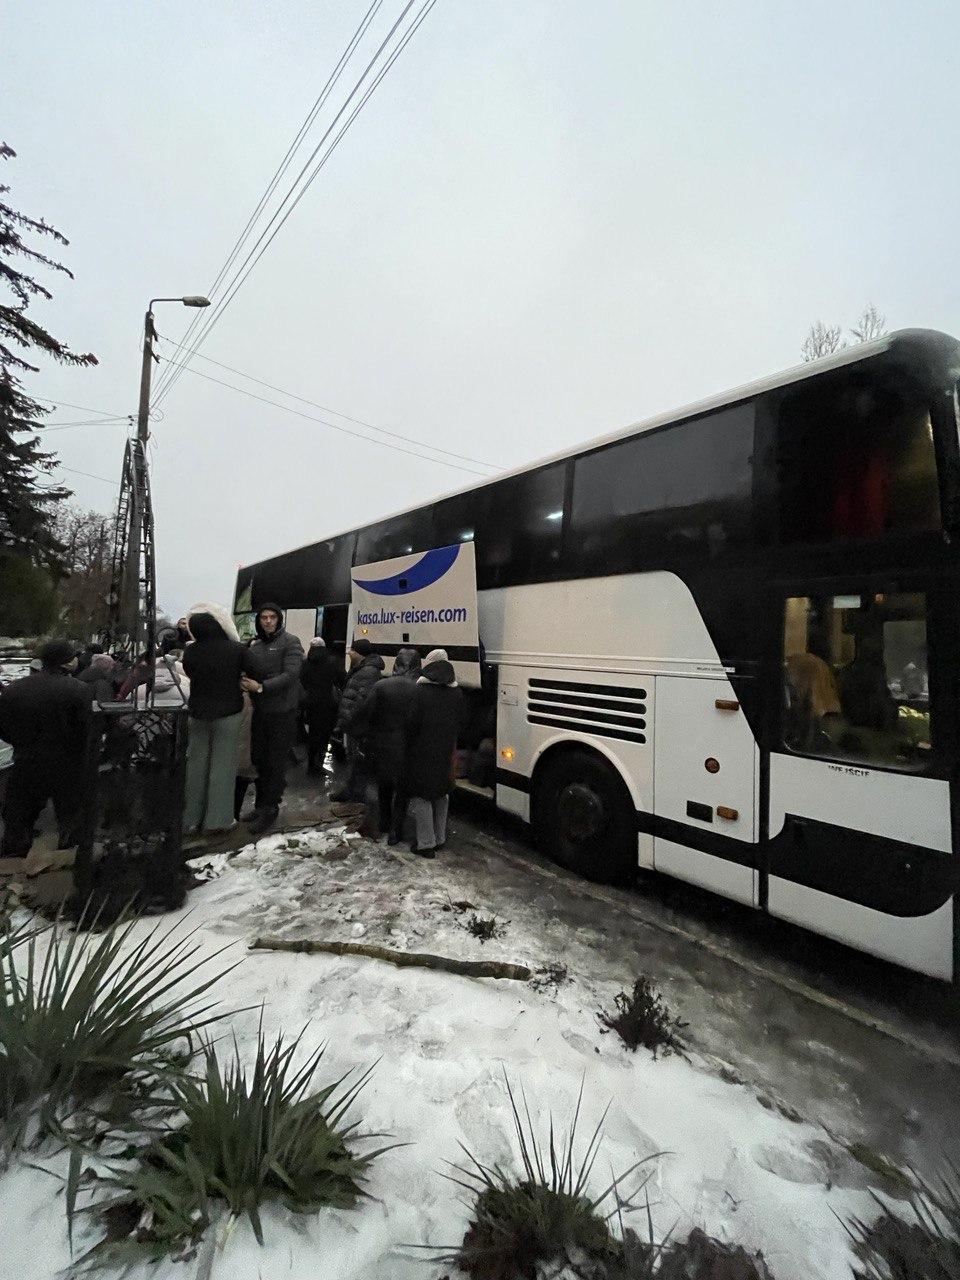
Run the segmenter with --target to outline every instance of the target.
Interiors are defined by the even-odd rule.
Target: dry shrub
[[[645,975],[635,981],[630,995],[622,991],[614,996],[614,1011],[600,1010],[597,1016],[602,1026],[617,1033],[631,1052],[642,1046],[652,1051],[654,1058],[661,1049],[665,1054],[682,1051],[683,1043],[681,1034],[687,1024],[671,1013],[665,1004],[662,995]]]
[[[509,921],[499,921],[495,916],[483,917],[474,913],[464,926],[467,931],[482,943],[489,940],[496,940],[502,938],[506,932],[506,927]]]

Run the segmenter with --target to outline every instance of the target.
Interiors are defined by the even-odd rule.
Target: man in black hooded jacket
[[[285,631],[282,611],[276,604],[266,603],[258,610],[255,623],[257,635],[248,648],[251,674],[241,677],[240,687],[251,695],[253,706],[251,733],[251,760],[257,772],[255,808],[243,818],[252,834],[258,835],[270,828],[276,820],[285,788],[287,763],[295,741],[300,689],[299,676],[304,657],[303,648],[298,638]]]
[[[380,678],[385,666],[383,659],[375,653],[369,640],[362,637],[354,640],[349,651],[351,667],[341,695],[336,726],[345,736],[349,768],[345,783],[341,790],[331,796],[333,801],[365,802],[368,778],[363,737],[355,732],[353,723],[367,695]]]
[[[88,741],[92,723],[92,689],[71,677],[76,664],[75,652],[67,641],[55,640],[47,642],[40,651],[41,671],[8,684],[0,694],[0,736],[14,747],[14,761],[7,787],[3,813],[4,831],[0,857],[25,857],[30,851],[35,825],[48,799],[53,800],[62,848],[75,841]]]

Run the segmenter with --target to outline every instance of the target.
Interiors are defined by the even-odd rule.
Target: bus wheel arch
[[[616,764],[589,743],[567,739],[549,746],[536,761],[531,781],[531,821],[541,850],[562,866],[592,880],[621,885],[633,882],[637,868],[637,842],[636,809],[627,784]]]

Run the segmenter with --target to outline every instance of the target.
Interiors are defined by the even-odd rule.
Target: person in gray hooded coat
[[[283,613],[276,604],[266,603],[258,610],[255,623],[257,635],[247,650],[253,674],[244,676],[240,682],[241,688],[252,696],[253,708],[251,735],[251,758],[257,772],[255,808],[243,817],[252,834],[261,834],[276,822],[286,783],[286,769],[295,739],[300,689],[299,677],[304,655],[299,638],[285,631]]]

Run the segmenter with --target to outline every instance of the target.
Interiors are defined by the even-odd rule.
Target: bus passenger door
[[[757,904],[757,810],[759,754],[755,738],[729,681],[706,678],[658,676],[656,680],[654,861],[655,869],[750,905]]]
[[[770,913],[915,970],[948,980],[953,976],[953,863],[949,779],[937,766],[935,724],[931,725],[931,676],[927,652],[928,594],[894,587],[887,593],[874,587],[846,592],[821,588],[782,596],[783,640],[776,739],[771,743],[767,905]]]

